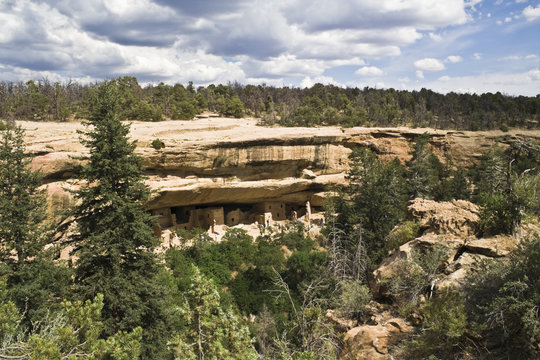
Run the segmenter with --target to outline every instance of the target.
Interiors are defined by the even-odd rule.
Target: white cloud
[[[308,76],[303,79],[300,84],[301,89],[302,88],[309,88],[316,84],[316,83],[320,83],[325,85],[329,85],[329,84],[337,86],[343,86],[343,85],[336,81],[331,77],[325,76],[318,76],[312,79],[312,78]]]
[[[524,9],[522,13],[528,22],[529,21],[534,21],[540,18],[540,5],[534,8],[530,5]]]
[[[531,70],[527,73],[527,77],[532,81],[540,81],[540,70],[538,69],[533,69],[535,70]]]
[[[24,33],[25,29],[25,25],[20,17],[13,14],[0,13],[0,22],[2,25],[2,30],[0,33],[0,44],[4,43],[8,43],[15,40],[18,34]]]
[[[441,81],[449,81],[451,78],[448,76],[446,75],[441,77],[438,79]]]
[[[467,0],[469,1],[465,1],[465,6],[468,7],[473,8],[471,9],[476,10],[475,7],[478,4],[482,2],[482,0]]]
[[[430,32],[429,35],[429,37],[433,40],[437,42],[440,42],[442,40],[442,36],[438,34],[436,34],[432,32]]]
[[[427,71],[440,71],[445,69],[445,67],[443,63],[439,60],[434,58],[423,58],[425,59],[418,60],[414,62],[415,67],[420,70]]]
[[[524,3],[528,1],[529,0],[515,0],[516,3]]]
[[[474,53],[473,56],[473,58],[476,60],[481,60],[482,58],[482,54],[477,52],[478,53]]]
[[[257,77],[277,77],[284,76],[288,77],[317,76],[322,74],[329,65],[325,62],[321,60],[311,59],[300,59],[293,55],[281,55],[277,57],[272,57],[265,60],[259,60],[253,59],[246,55],[239,57],[241,66],[250,76]]]
[[[540,70],[530,70],[532,71],[517,73],[509,73],[501,72],[487,73],[476,76],[464,76],[452,77],[449,79],[440,79],[430,82],[423,82],[420,86],[432,89],[439,92],[444,93],[452,91],[470,93],[483,93],[490,92],[494,93],[499,91],[506,94],[513,95],[522,95],[535,96],[538,92],[538,87],[540,79]]]
[[[482,24],[472,21],[471,12],[477,17],[481,14],[475,8],[482,9],[479,0],[451,0],[443,1],[421,0],[370,0],[340,1],[338,7],[335,0],[277,0],[268,2],[239,0],[172,1],[164,0],[119,0],[71,1],[0,0],[0,79],[26,80],[45,77],[55,81],[70,77],[85,82],[125,75],[135,75],[141,83],[164,81],[169,83],[193,81],[197,84],[222,83],[233,81],[279,85],[302,78],[305,86],[318,82],[338,84],[333,78],[324,75],[328,69],[340,66],[351,66],[367,85],[372,86],[376,81],[368,78],[387,75],[384,79],[389,86],[390,78],[399,79],[399,84],[423,83],[425,71],[442,71],[447,64],[463,61],[463,57],[444,53],[450,48],[457,54],[474,47],[475,35],[482,31]],[[386,65],[383,70],[365,63],[374,63],[381,58],[395,57],[403,54],[401,61],[416,65],[409,74]],[[536,8],[528,6],[524,11],[512,13],[533,22],[538,17]],[[453,84],[456,74],[452,73],[452,79],[445,81]],[[429,43],[429,51],[414,53],[422,50]],[[418,42],[420,49],[410,46]],[[424,36],[428,41],[420,42]]]
[[[503,24],[502,20],[497,20],[496,23],[498,25],[502,25]]]
[[[430,29],[452,25],[462,24],[467,21],[467,15],[462,0],[431,1],[421,0],[410,0],[406,1],[384,0],[341,1],[337,7],[335,0],[292,0],[285,2],[284,10],[290,23],[297,24],[309,31],[339,29],[385,28],[391,25],[395,27],[410,26],[421,29]]]
[[[365,66],[355,71],[356,76],[357,75],[364,76],[380,76],[384,74],[384,73],[380,68],[373,66]]]
[[[525,60],[529,60],[536,59],[538,56],[534,54],[530,54],[525,56],[517,55],[512,55],[506,56],[500,59],[500,60],[505,61],[512,61]]]
[[[451,55],[445,59],[445,62],[454,63],[462,62],[463,60],[463,58],[461,56]]]
[[[504,20],[505,23],[508,23],[512,21],[512,18],[510,17],[506,17]]]

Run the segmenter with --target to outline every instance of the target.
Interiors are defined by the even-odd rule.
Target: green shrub
[[[416,238],[418,234],[420,228],[419,224],[413,221],[407,221],[400,225],[390,232],[390,233],[386,238],[386,247],[388,251],[390,251],[398,248],[402,245]]]
[[[349,318],[357,317],[363,313],[367,304],[368,304],[371,299],[371,295],[369,287],[357,280],[352,280],[348,281],[343,281],[338,284],[339,294],[336,304],[336,308],[340,314]]]
[[[403,347],[404,351],[403,357],[412,359],[437,358],[455,358],[454,353],[459,347],[462,338],[467,328],[467,317],[465,309],[464,297],[454,290],[446,288],[441,291],[438,295],[428,300],[421,309],[422,321],[421,333],[416,338],[409,342],[404,343]]]
[[[395,300],[402,305],[408,302],[415,304],[418,300],[420,295],[430,286],[432,281],[439,271],[441,265],[448,257],[449,250],[446,246],[437,243],[430,249],[423,251],[413,248],[411,251],[411,257],[401,263],[399,268],[391,279],[386,279],[387,293]]]
[[[157,138],[152,141],[151,145],[155,150],[159,150],[165,147],[165,145],[163,141],[158,138]]]

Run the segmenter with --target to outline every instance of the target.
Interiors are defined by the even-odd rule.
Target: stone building
[[[286,217],[287,208],[285,203],[281,202],[265,202],[257,204],[254,208],[256,212],[257,211],[259,215],[261,215],[269,213],[271,216],[271,220],[276,221],[286,220],[287,216]]]
[[[221,225],[225,224],[224,213],[223,207],[209,207],[207,208],[202,208],[196,209],[191,211],[191,215],[190,220],[191,227],[196,227],[206,229],[210,228],[214,224],[214,220],[216,225]]]
[[[162,229],[176,226],[176,215],[171,212],[171,208],[167,207],[165,208],[161,208],[152,210],[152,215],[159,217],[158,218],[158,223],[159,225]]]
[[[295,205],[277,201],[269,201],[253,204],[231,204],[220,206],[188,206],[156,209],[152,210],[152,214],[159,216],[158,222],[161,229],[170,228],[189,230],[193,228],[199,228],[208,229],[214,225],[222,225],[233,226],[241,224],[250,224],[257,222],[262,225],[270,225],[277,221],[291,220],[293,212],[301,216],[307,213],[310,214],[311,210],[308,202],[305,207],[301,205]]]

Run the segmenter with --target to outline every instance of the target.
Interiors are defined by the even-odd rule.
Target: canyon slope
[[[533,138],[540,141],[540,130],[485,131],[474,132],[417,128],[348,128],[332,127],[308,128],[260,127],[255,119],[235,119],[211,117],[188,121],[132,122],[130,136],[137,141],[136,153],[143,158],[148,185],[155,191],[152,199],[147,205],[150,210],[171,207],[254,204],[269,201],[301,206],[309,201],[314,208],[322,207],[328,185],[344,183],[348,164],[348,156],[354,147],[368,147],[384,159],[399,158],[403,163],[411,158],[412,145],[417,136],[426,132],[431,135],[431,145],[435,153],[442,161],[457,165],[472,166],[485,149],[498,145],[503,147],[517,139]],[[71,201],[66,187],[75,186],[71,180],[80,162],[75,157],[85,154],[86,150],[80,143],[78,131],[85,129],[80,122],[53,123],[19,121],[19,125],[25,129],[27,150],[33,155],[32,168],[41,170],[48,192],[51,209],[61,208]],[[158,150],[152,147],[152,142],[159,138],[165,146]]]

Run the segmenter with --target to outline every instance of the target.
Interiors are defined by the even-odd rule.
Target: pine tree
[[[119,332],[105,340],[99,338],[102,327],[101,318],[101,310],[103,306],[103,298],[100,294],[92,301],[62,302],[60,310],[52,314],[48,314],[34,323],[32,328],[28,329],[23,326],[22,322],[23,316],[12,301],[8,300],[9,296],[5,282],[0,278],[0,359],[45,359],[50,360],[73,359],[92,359],[96,360],[117,359],[136,359],[140,352],[141,328],[137,328],[132,332]]]
[[[366,149],[354,150],[351,156],[351,169],[348,176],[350,182],[348,192],[352,202],[353,209],[347,212],[351,215],[347,221],[351,224],[355,224],[358,230],[362,232],[363,239],[371,266],[376,266],[385,254],[384,239],[392,229],[404,216],[407,197],[407,186],[405,180],[405,169],[397,159],[385,164],[381,163],[373,152]]]
[[[192,271],[194,275],[189,290],[184,294],[185,302],[180,308],[180,313],[185,326],[184,330],[176,333],[169,345],[176,359],[221,359],[225,360],[242,359],[258,359],[257,354],[252,344],[247,326],[243,326],[239,318],[232,310],[223,307],[218,290],[211,280],[202,275],[197,267],[193,266]]]
[[[9,265],[13,271],[37,255],[43,248],[43,229],[39,226],[45,218],[45,200],[43,191],[39,190],[41,183],[41,178],[38,172],[32,171],[29,166],[30,160],[25,152],[23,128],[18,127],[8,127],[2,133],[0,148],[0,261]]]
[[[159,268],[156,257],[151,250],[159,243],[152,230],[153,217],[142,207],[149,198],[149,190],[144,183],[140,157],[134,154],[136,144],[128,139],[129,125],[121,122],[118,117],[118,93],[114,82],[105,82],[98,89],[92,105],[92,110],[82,142],[89,150],[89,156],[83,158],[86,162],[79,177],[87,184],[75,193],[79,203],[74,213],[78,229],[72,239],[77,245],[76,288],[83,299],[93,299],[99,292],[104,295],[103,315],[106,335],[111,335],[118,331],[128,331],[138,326],[145,327],[143,337],[146,344],[146,352],[154,352],[152,357],[156,359],[156,351],[161,348],[160,343],[164,329],[164,290],[154,280]]]
[[[0,270],[0,277],[5,277],[10,297],[16,304],[23,314],[23,321],[27,324],[32,322],[43,313],[49,311],[51,306],[55,306],[54,299],[65,295],[70,283],[70,269],[56,265],[43,249],[50,233],[45,225],[46,203],[44,191],[39,189],[41,178],[39,173],[30,169],[30,156],[25,152],[24,139],[24,132],[22,128],[8,126],[2,132],[0,143],[0,264],[4,266]]]
[[[429,145],[430,137],[426,132],[418,137],[413,147],[413,156],[411,160],[408,164],[409,170],[409,182],[413,198],[419,198],[440,200],[443,194],[441,194],[441,181],[445,174],[443,165],[430,149]]]

